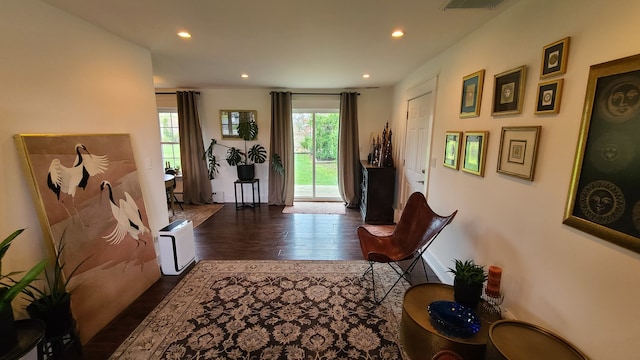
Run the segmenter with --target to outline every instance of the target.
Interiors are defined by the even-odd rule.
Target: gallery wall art
[[[633,251],[640,253],[640,174],[640,149],[637,142],[640,137],[640,54],[629,57],[591,66],[588,80],[581,128],[574,163],[563,223],[586,232]]]
[[[77,323],[78,333],[82,343],[86,343],[160,277],[159,269],[130,139],[129,134],[72,135],[44,135],[20,134],[15,136],[17,147],[23,156],[27,181],[31,184],[45,239],[53,249],[64,233],[65,249],[62,255],[65,266],[62,272],[70,271],[82,263],[69,285],[72,290],[72,312]]]

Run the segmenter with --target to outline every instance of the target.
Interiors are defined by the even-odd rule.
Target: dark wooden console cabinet
[[[395,168],[391,167],[380,167],[372,166],[366,161],[361,161],[362,169],[361,194],[360,210],[365,223],[372,224],[394,224],[394,215],[393,202],[395,190]]]

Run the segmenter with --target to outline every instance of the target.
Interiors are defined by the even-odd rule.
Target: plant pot
[[[467,306],[471,308],[475,308],[481,299],[483,283],[476,283],[470,284],[466,282],[460,281],[456,278],[454,278],[454,298],[457,303]]]
[[[73,325],[73,320],[70,309],[70,295],[66,293],[59,302],[52,303],[50,297],[36,300],[29,304],[26,309],[31,318],[41,320],[45,325],[45,339],[53,339],[69,333],[72,329]]]
[[[9,352],[16,345],[18,341],[16,332],[15,321],[12,308],[10,304],[5,304],[0,310],[0,356]]]
[[[237,171],[238,179],[242,181],[246,181],[254,179],[255,175],[255,167],[254,163],[249,165],[237,165]]]

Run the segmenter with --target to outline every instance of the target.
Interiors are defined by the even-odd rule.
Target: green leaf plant
[[[55,256],[49,260],[53,262],[52,267],[52,271],[45,269],[45,286],[41,289],[29,284],[22,292],[39,310],[44,311],[64,301],[66,297],[70,296],[72,290],[67,287],[69,283],[78,270],[85,262],[89,260],[91,256],[86,258],[78,264],[74,268],[65,279],[63,272],[66,264],[62,257],[65,246],[64,241],[66,230],[63,232],[55,250]],[[45,263],[50,262],[45,259]]]
[[[11,303],[15,298],[19,294],[30,285],[46,267],[47,261],[43,260],[33,267],[22,276],[20,280],[16,280],[13,278],[23,273],[22,271],[18,271],[5,274],[2,273],[2,260],[7,252],[14,239],[22,233],[25,229],[20,229],[15,231],[6,238],[0,243],[0,311],[11,305]]]
[[[256,120],[242,121],[238,125],[238,134],[244,141],[244,151],[238,148],[228,146],[223,144],[219,144],[216,139],[212,139],[208,147],[203,154],[203,160],[207,160],[209,180],[213,180],[219,172],[220,162],[214,153],[214,147],[217,145],[227,148],[227,152],[225,158],[226,162],[231,166],[256,164],[264,163],[267,159],[267,153],[265,148],[260,144],[255,144],[247,149],[247,141],[251,141],[256,139],[258,134],[258,126]],[[271,166],[280,175],[284,175],[284,167],[280,155],[274,154],[271,160]]]

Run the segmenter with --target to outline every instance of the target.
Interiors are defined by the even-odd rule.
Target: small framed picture
[[[563,83],[564,79],[555,80],[541,83],[538,86],[538,90],[535,114],[555,114],[559,113]]]
[[[486,156],[486,151],[489,133],[486,131],[476,131],[472,132],[466,132],[464,135],[464,155],[462,167],[462,170],[469,173],[483,177],[484,175],[484,167]]]
[[[540,78],[542,79],[557,75],[564,74],[566,70],[569,48],[570,36],[543,47]]]
[[[480,113],[480,107],[481,103],[483,86],[485,70],[484,69],[469,75],[468,75],[463,78],[461,101],[460,118],[478,117]]]
[[[531,181],[533,181],[537,152],[537,148],[541,126],[524,126],[522,127],[503,127],[501,135],[497,172]]]
[[[446,167],[452,168],[458,171],[459,167],[460,143],[462,135],[462,132],[451,132],[447,131],[445,137],[445,145],[443,165]]]
[[[522,112],[522,107],[524,95],[526,72],[527,67],[524,65],[517,68],[498,74],[494,76],[494,90],[492,115],[501,115],[518,114]]]

